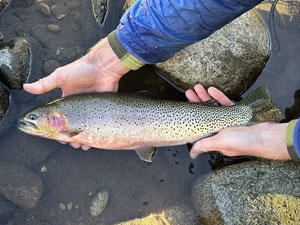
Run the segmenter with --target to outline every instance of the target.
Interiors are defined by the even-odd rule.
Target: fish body
[[[187,143],[191,143],[204,137],[228,127],[248,125],[252,123],[281,118],[282,116],[278,109],[273,107],[267,94],[265,88],[261,88],[244,100],[244,103],[229,107],[211,106],[204,104],[175,101],[169,101],[149,98],[144,95],[125,94],[117,93],[100,93],[82,94],[65,97],[46,104],[30,111],[19,118],[21,122],[19,129],[30,134],[61,141],[81,143],[92,147],[105,149],[128,150],[146,149],[154,147],[178,145]],[[267,96],[268,100],[257,98],[258,92],[264,92],[264,97]],[[264,110],[265,106],[267,101],[268,110]],[[256,113],[255,109],[259,109],[261,113]],[[260,114],[262,118],[256,118]]]

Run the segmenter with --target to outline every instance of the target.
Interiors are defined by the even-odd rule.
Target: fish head
[[[20,121],[18,128],[22,131],[28,134],[39,136],[47,138],[55,139],[55,137],[66,129],[67,125],[66,117],[57,109],[50,107],[44,106],[46,107],[39,107],[28,112],[19,117],[19,123]]]

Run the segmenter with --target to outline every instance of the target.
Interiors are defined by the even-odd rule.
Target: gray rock
[[[200,222],[204,224],[300,224],[299,210],[300,204],[300,181],[299,176],[300,164],[295,162],[272,161],[264,160],[258,160],[234,165],[215,171],[207,176],[198,178],[192,189],[192,198],[197,214],[200,215]]]
[[[0,193],[7,199],[19,206],[27,209],[31,209],[35,207],[41,196],[42,192],[42,187],[43,187],[41,178],[28,169],[20,165],[15,163],[1,162],[0,165]]]
[[[0,88],[0,124],[1,126],[1,122],[4,117],[9,105],[9,95],[1,86]]]
[[[49,31],[56,33],[60,32],[61,30],[59,25],[53,24],[49,24],[47,27]]]
[[[92,3],[94,16],[97,22],[101,24],[102,23],[104,22],[105,17],[107,10],[107,0],[92,0]]]
[[[66,6],[65,8],[62,2],[60,2],[57,4],[52,6],[51,9],[54,14],[58,20],[60,20],[64,18],[68,13]]]
[[[57,60],[53,59],[49,59],[51,60],[46,60],[48,61],[44,62],[43,67],[43,69],[46,74],[51,74],[56,68],[60,67],[60,63]]]
[[[52,12],[51,14],[51,10],[49,6],[45,3],[41,1],[36,1],[35,4],[37,8],[37,10],[38,10],[43,13],[43,14],[47,16],[51,16]]]
[[[109,199],[109,192],[105,190],[100,192],[99,192],[93,200],[92,200],[90,208],[90,214],[93,216],[97,216],[101,214],[101,212],[105,209]]]
[[[22,86],[25,82],[29,73],[30,61],[30,51],[29,46],[26,40],[21,38],[17,38],[5,44],[0,50],[0,72],[2,80],[4,80],[6,85],[10,88],[18,90],[22,89]]]
[[[5,8],[8,3],[8,0],[0,0],[0,12]]]
[[[168,60],[164,62],[155,64],[155,67],[163,73],[170,80],[180,87],[185,89],[192,88],[195,84],[200,83],[207,87],[214,86],[222,90],[231,98],[235,98],[239,96],[249,88],[256,80],[262,71],[270,55],[269,39],[266,27],[256,11],[252,10],[243,15],[205,39],[183,49]]]
[[[16,209],[16,206],[12,203],[8,201],[4,198],[0,196],[0,220],[4,220],[2,219],[5,218],[9,217],[12,212]]]

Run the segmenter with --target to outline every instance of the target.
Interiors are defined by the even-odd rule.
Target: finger
[[[199,154],[207,152],[214,151],[218,150],[220,148],[217,143],[218,143],[218,137],[216,134],[215,136],[207,138],[202,139],[196,142],[193,146],[190,152],[190,155],[192,159],[193,159],[197,158]]]
[[[67,144],[67,142],[59,141],[59,143],[63,144]]]
[[[90,149],[92,147],[85,145],[83,145],[81,146],[82,150],[86,151]]]
[[[57,72],[55,71],[55,72],[44,78],[40,79],[37,81],[33,83],[23,85],[24,90],[33,94],[42,94],[46,92],[50,91],[60,86],[58,85],[61,75]]]
[[[234,105],[230,99],[222,92],[216,88],[214,87],[209,87],[208,90],[209,95],[215,99],[217,101],[223,106],[232,106]]]
[[[201,102],[201,100],[195,92],[196,91],[191,90],[193,89],[188,89],[185,93],[185,94],[187,98],[190,102]]]
[[[72,147],[77,149],[81,147],[81,144],[77,143],[70,143],[70,144]]]
[[[201,84],[198,84],[194,86],[194,89],[196,93],[203,102],[211,100],[211,97],[206,90]]]

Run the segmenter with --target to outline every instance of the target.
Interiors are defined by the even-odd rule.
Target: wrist
[[[117,31],[115,30],[109,34],[107,38],[111,48],[123,64],[129,68],[133,70],[136,70],[140,68],[146,64],[137,58],[128,52],[123,46],[119,40],[117,35]]]
[[[88,62],[92,65],[96,65],[101,71],[109,73],[113,75],[119,80],[120,80],[123,75],[124,75],[131,70],[127,67],[127,66],[123,64],[116,54],[115,54],[110,45],[107,38],[103,38],[105,39],[100,40],[96,45],[92,47],[88,54],[86,55]]]
[[[291,158],[288,152],[288,150],[286,144],[286,133],[288,125],[287,123],[263,123],[256,126],[262,127],[262,132],[260,132],[260,140],[258,144],[258,148],[256,149],[257,153],[257,156],[270,159],[281,160],[290,160]]]

